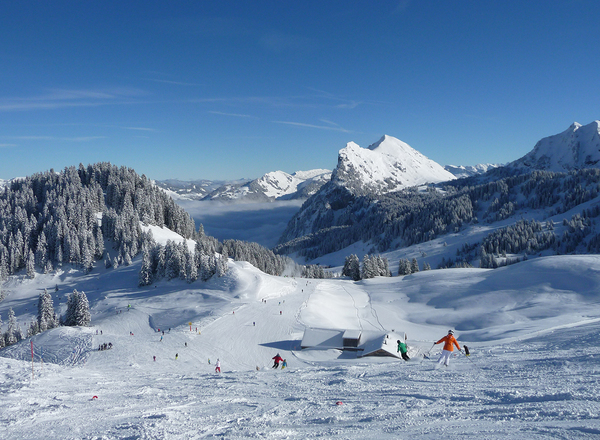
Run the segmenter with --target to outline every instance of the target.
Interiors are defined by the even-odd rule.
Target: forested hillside
[[[171,278],[175,276],[193,281],[198,277],[205,279],[219,270],[214,254],[223,251],[233,257],[256,262],[257,267],[279,275],[289,260],[257,245],[242,242],[222,244],[212,237],[205,236],[201,228],[196,232],[193,219],[164,192],[145,176],[138,175],[134,170],[105,163],[98,163],[93,165],[66,168],[59,173],[52,170],[14,181],[0,191],[0,280],[25,268],[28,277],[34,277],[36,272],[49,272],[68,263],[87,271],[92,270],[95,261],[103,258],[107,266],[126,265],[145,248],[145,274],[140,274],[140,284],[146,284],[161,277]],[[156,243],[151,235],[142,231],[141,224],[163,226],[187,239],[195,239],[199,252],[195,257],[195,267],[191,267],[191,253],[178,244],[168,242],[166,247]],[[105,243],[110,245],[111,249],[105,249]]]
[[[485,175],[448,182],[442,185],[423,188],[411,188],[388,194],[374,194],[357,197],[342,189],[332,197],[309,201],[290,223],[281,240],[287,240],[275,249],[276,253],[288,254],[296,252],[310,260],[325,254],[340,250],[358,241],[372,243],[373,252],[384,252],[428,241],[450,233],[455,233],[477,224],[509,223],[515,226],[510,229],[512,240],[499,240],[499,236],[507,237],[506,233],[484,239],[482,248],[470,243],[457,255],[458,261],[484,258],[483,266],[494,264],[486,253],[536,252],[542,249],[552,248],[557,253],[596,252],[600,240],[589,219],[597,216],[597,208],[591,208],[583,204],[597,198],[600,187],[600,169],[586,169],[564,173],[537,171],[519,174],[513,170],[496,169]],[[557,238],[552,224],[525,228],[517,224],[518,220],[528,219],[534,210],[537,217],[547,218],[579,207],[578,217],[566,219],[565,226],[572,225]],[[309,227],[313,228],[306,233],[289,239]]]

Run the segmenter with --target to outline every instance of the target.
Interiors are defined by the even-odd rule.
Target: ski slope
[[[56,328],[32,338],[35,354],[32,374],[30,339],[0,351],[0,439],[84,439],[319,438],[461,438],[468,436],[490,439],[596,438],[600,433],[599,409],[600,351],[597,340],[600,329],[600,256],[562,256],[540,258],[496,270],[462,269],[425,271],[405,277],[379,278],[357,282],[342,279],[313,280],[266,276],[247,263],[231,262],[228,276],[192,284],[174,280],[142,288],[136,287],[138,263],[113,270],[98,269],[85,276],[76,271],[37,276],[35,280],[11,280],[2,287],[9,292],[0,309],[6,329],[6,311],[13,306],[22,327],[36,306],[40,289],[60,286],[53,294],[56,309],[74,287],[87,293],[92,309],[91,328]],[[300,341],[306,327],[397,331],[407,333],[411,362],[381,357],[360,358],[337,350],[300,350]],[[448,368],[435,368],[441,345],[431,346],[452,327],[460,343],[470,346],[471,357],[456,352]],[[287,360],[288,369],[273,371],[271,358],[278,353]],[[98,345],[111,342],[115,348],[98,352]],[[214,373],[215,360],[220,359],[223,373]]]

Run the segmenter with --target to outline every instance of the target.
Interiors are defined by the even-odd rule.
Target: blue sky
[[[586,124],[600,118],[600,58],[596,52],[600,36],[600,2],[590,0],[476,1],[286,1],[24,1],[2,2],[0,17],[0,178],[23,176],[54,168],[105,161],[130,167],[154,179],[228,179],[259,176],[273,170],[293,171],[336,167],[337,152],[352,140],[365,148],[385,134],[397,137],[440,164],[469,165],[512,161],[529,152],[540,138],[563,131],[574,121]]]

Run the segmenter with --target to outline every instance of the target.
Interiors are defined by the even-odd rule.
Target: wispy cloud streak
[[[208,113],[217,115],[228,116],[246,118],[257,118],[255,117],[250,115],[244,114],[229,113],[225,112],[215,111],[208,111]]]
[[[127,104],[133,103],[142,96],[147,93],[139,89],[131,88],[111,88],[113,89],[87,90],[65,89],[51,89],[48,93],[33,97],[0,98],[0,111],[4,112],[15,111],[42,110],[73,107],[88,107],[104,105]]]
[[[302,127],[318,129],[327,130],[337,131],[346,133],[350,133],[353,131],[342,128],[338,126],[326,126],[316,125],[304,123],[288,121],[271,121],[274,123],[290,125]]]

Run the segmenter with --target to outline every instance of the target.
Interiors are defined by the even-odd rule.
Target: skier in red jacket
[[[462,350],[453,334],[453,330],[449,330],[447,335],[439,340],[434,344],[439,344],[444,341],[444,346],[440,357],[437,364],[443,364],[447,367],[449,364],[450,357],[454,349],[454,345],[460,350]]]
[[[276,369],[277,368],[279,367],[279,363],[282,362],[283,362],[283,358],[278,353],[275,357],[271,358],[274,360],[274,364],[272,368]]]

